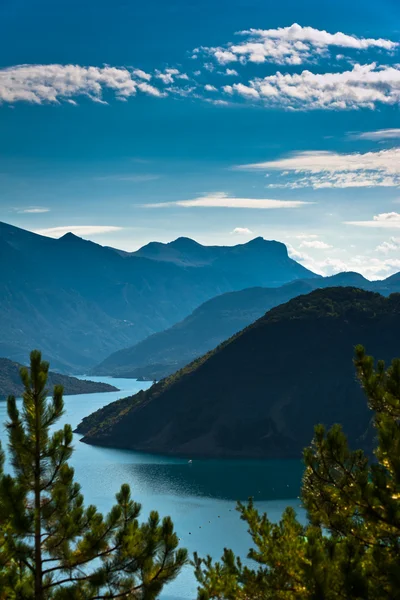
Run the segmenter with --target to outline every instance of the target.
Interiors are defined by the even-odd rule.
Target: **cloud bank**
[[[375,251],[385,254],[391,253],[389,252],[393,251],[398,251],[400,248],[400,238],[396,238],[392,237],[389,241],[385,241],[376,247]]]
[[[287,243],[289,256],[302,264],[307,268],[319,274],[327,276],[342,272],[354,271],[363,275],[369,279],[382,279],[400,270],[400,259],[393,257],[377,257],[370,254],[357,254],[353,256],[343,256],[339,249],[335,251],[340,253],[338,257],[333,249],[331,256],[316,257],[295,248]]]
[[[323,250],[332,248],[332,246],[320,240],[312,240],[310,241],[303,241],[300,246],[300,248],[307,247],[305,248],[321,249]]]
[[[400,139],[400,128],[394,128],[390,129],[385,129],[373,131],[369,131],[357,133],[352,133],[348,135],[353,139],[378,141],[388,139]]]
[[[327,151],[312,151],[295,153],[288,157],[277,160],[238,166],[236,169],[260,171],[281,171],[281,176],[285,180],[281,183],[271,183],[266,187],[275,188],[289,188],[294,189],[308,187],[316,189],[323,188],[372,187],[395,187],[400,186],[400,148],[394,148],[375,152],[344,154]]]
[[[395,59],[400,49],[399,42],[381,38],[365,38],[341,32],[331,33],[311,27],[304,27],[295,23],[289,27],[270,29],[251,29],[239,32],[237,41],[214,47],[201,46],[193,51],[184,72],[174,66],[161,69],[156,66],[150,73],[138,68],[105,65],[101,67],[93,66],[50,64],[17,65],[0,69],[0,103],[26,102],[39,104],[67,102],[76,106],[78,97],[85,97],[102,104],[111,93],[118,100],[126,100],[140,93],[156,97],[186,97],[200,99],[218,105],[227,104],[227,100],[260,104],[265,107],[292,110],[346,110],[362,108],[373,109],[382,104],[394,105],[400,102],[400,65]],[[246,65],[266,62],[286,67],[289,72],[278,71],[265,77],[248,77],[245,73]],[[316,66],[322,60],[333,64],[327,72],[315,72],[299,69],[305,62]],[[382,139],[377,136],[396,137],[395,130],[387,130],[367,139]],[[346,61],[353,65],[346,70],[338,71],[338,59],[344,65]],[[192,58],[203,59],[203,64],[193,69]],[[355,64],[354,57],[359,61],[362,53],[365,57],[365,64]],[[338,51],[354,52],[351,59]],[[375,59],[383,57],[384,64],[378,64]],[[232,77],[242,79],[229,85]],[[330,57],[333,48],[335,57]],[[209,97],[211,91],[215,99]]]
[[[50,209],[45,207],[39,207],[33,206],[31,207],[21,208],[15,209],[17,213],[24,214],[39,214],[46,213],[50,211]]]
[[[345,224],[363,227],[380,228],[389,228],[400,229],[400,213],[394,212],[388,213],[382,213],[375,216],[370,220],[365,221],[346,221]]]
[[[35,230],[34,232],[38,234],[50,237],[58,238],[68,233],[72,233],[78,236],[85,235],[96,235],[118,231],[123,229],[122,227],[112,226],[102,226],[84,225],[80,226],[74,225],[68,226],[61,226],[49,228]]]
[[[139,91],[152,96],[162,96],[162,92],[144,80],[152,77],[142,71],[131,71],[127,69],[107,66],[103,67],[51,64],[53,65],[21,65],[0,70],[0,102],[12,103],[23,101],[37,104],[50,103],[57,103],[61,100],[66,100],[75,103],[71,98],[79,96],[85,96],[93,101],[102,102],[104,90],[112,91],[118,99],[126,99]]]
[[[236,227],[230,233],[234,235],[241,235],[243,236],[252,235],[253,233],[249,228],[243,227]]]
[[[306,62],[313,62],[318,56],[326,56],[330,47],[363,51],[371,49],[378,49],[392,53],[397,48],[398,43],[385,39],[363,38],[338,32],[331,34],[324,30],[319,30],[312,27],[303,27],[295,23],[289,27],[285,27],[274,29],[253,29],[237,32],[245,41],[237,43],[230,42],[222,46],[214,47],[202,47],[194,50],[195,55],[204,54],[211,56],[220,64],[224,65],[238,61],[242,62],[261,63],[270,62],[283,65],[299,65]]]
[[[189,208],[194,207],[219,208],[236,208],[259,209],[281,209],[298,208],[305,205],[314,204],[311,202],[292,200],[260,199],[248,198],[242,198],[230,197],[226,192],[217,192],[205,195],[194,199],[160,203],[147,204],[142,206],[149,208],[164,208],[173,206]]]
[[[249,81],[246,85],[241,83],[223,86],[223,91],[230,96],[237,96],[258,101],[267,107],[277,107],[295,110],[323,109],[328,110],[347,110],[361,108],[373,109],[379,104],[393,105],[400,102],[400,68],[396,66],[379,66],[375,62],[366,65],[355,64],[351,70],[340,72],[314,73],[308,70],[293,74],[284,74],[280,72],[263,78],[256,78]]]

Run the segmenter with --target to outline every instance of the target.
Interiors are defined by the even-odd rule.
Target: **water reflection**
[[[127,474],[127,480],[134,480],[140,488],[147,488],[150,494],[170,494],[182,497],[192,496],[197,497],[205,497],[226,500],[245,500],[250,496],[259,501],[283,500],[296,498],[299,493],[303,467],[300,461],[224,461],[195,461],[191,464],[186,463],[160,464],[124,464],[123,469]]]

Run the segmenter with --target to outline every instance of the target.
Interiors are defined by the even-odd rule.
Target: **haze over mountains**
[[[113,354],[92,370],[94,375],[111,375],[117,377],[138,377],[154,380],[160,379],[176,371],[196,358],[201,356],[262,316],[266,311],[295,297],[312,291],[316,289],[337,286],[351,286],[378,292],[385,296],[400,290],[400,277],[393,276],[381,281],[369,281],[357,273],[346,272],[332,276],[296,281],[277,288],[254,288],[223,294],[206,302],[196,309],[187,317],[167,330],[154,334],[130,348],[121,350]]]
[[[363,344],[368,352],[378,358],[389,361],[399,354],[400,325],[400,294],[393,294],[387,298],[375,293],[354,288],[338,287],[316,290],[273,309],[260,319],[206,355],[146,391],[108,405],[83,420],[78,429],[87,443],[190,457],[301,457],[302,448],[311,440],[314,424],[320,422],[328,426],[340,421],[352,445],[369,449],[371,440],[370,413],[363,393],[355,377],[352,361],[355,344]]]
[[[182,320],[203,302],[222,293],[257,286],[279,286],[294,279],[318,277],[290,258],[283,244],[258,238],[248,243],[233,247],[205,247],[184,237],[168,244],[149,244],[136,253],[128,253],[101,246],[68,233],[58,240],[42,236],[0,222],[0,259],[2,266],[0,277],[0,355],[24,363],[31,348],[40,348],[53,367],[68,372],[83,372],[115,351],[133,345],[151,334],[165,329]]]

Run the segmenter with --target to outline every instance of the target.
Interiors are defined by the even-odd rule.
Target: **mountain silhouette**
[[[22,363],[31,348],[39,347],[49,359],[53,368],[70,372],[86,371],[116,350],[133,345],[151,334],[165,329],[180,321],[206,300],[222,293],[257,285],[276,285],[313,274],[290,258],[284,245],[260,240],[229,248],[201,246],[192,240],[178,239],[170,245],[191,263],[180,260],[167,260],[145,256],[146,250],[135,253],[122,253],[68,233],[58,240],[43,236],[0,222],[0,326],[2,333],[0,344],[0,355]],[[208,258],[204,264],[195,261],[194,248]]]
[[[388,361],[399,355],[400,323],[400,294],[393,294],[386,298],[376,293],[348,287],[337,287],[317,290],[296,298],[267,312],[263,317],[204,356],[145,391],[111,404],[84,419],[78,429],[87,443],[181,456],[299,458],[303,448],[312,438],[314,425],[320,422],[328,426],[338,422],[342,424],[352,446],[370,449],[372,431],[369,425],[371,416],[366,399],[356,379],[352,362],[355,344],[363,344],[368,352],[377,358]]]

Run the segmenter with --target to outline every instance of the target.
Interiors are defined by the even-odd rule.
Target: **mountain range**
[[[360,274],[351,272],[345,272],[329,277],[323,277],[296,281],[277,288],[254,288],[223,294],[204,303],[183,320],[164,331],[152,335],[132,347],[115,352],[90,372],[95,375],[106,375],[118,377],[131,377],[158,380],[164,378],[212,349],[265,314],[266,311],[295,297],[312,291],[316,289],[337,286],[351,286],[372,291],[376,291],[385,296],[393,292],[400,292],[400,275],[393,276],[381,281],[369,281]]]
[[[147,390],[104,407],[83,420],[78,429],[87,443],[189,457],[239,457],[297,458],[312,437],[314,423],[322,422],[327,426],[340,421],[352,445],[369,449],[372,433],[366,399],[356,380],[352,360],[355,344],[364,344],[368,353],[387,361],[400,354],[400,294],[392,294],[386,298],[377,293],[349,287],[337,287],[317,290],[297,297],[271,310],[254,323],[199,359]]]
[[[31,349],[38,346],[49,359],[54,369],[72,373],[86,371],[117,350],[133,345],[155,332],[161,331],[180,321],[205,301],[219,294],[255,286],[278,286],[293,280],[317,276],[290,258],[284,244],[257,238],[245,244],[231,247],[206,247],[186,238],[180,238],[168,244],[150,244],[133,254],[98,245],[69,233],[58,240],[43,236],[0,222],[0,329],[2,333],[0,344],[0,355],[19,362],[23,361]]]
[[[63,385],[65,395],[96,393],[118,391],[118,388],[105,383],[79,379],[50,371],[48,378],[48,389],[50,394],[55,385]],[[21,396],[24,390],[21,380],[19,372],[22,365],[5,358],[0,358],[0,400],[5,400],[9,395],[13,395],[17,397]]]

